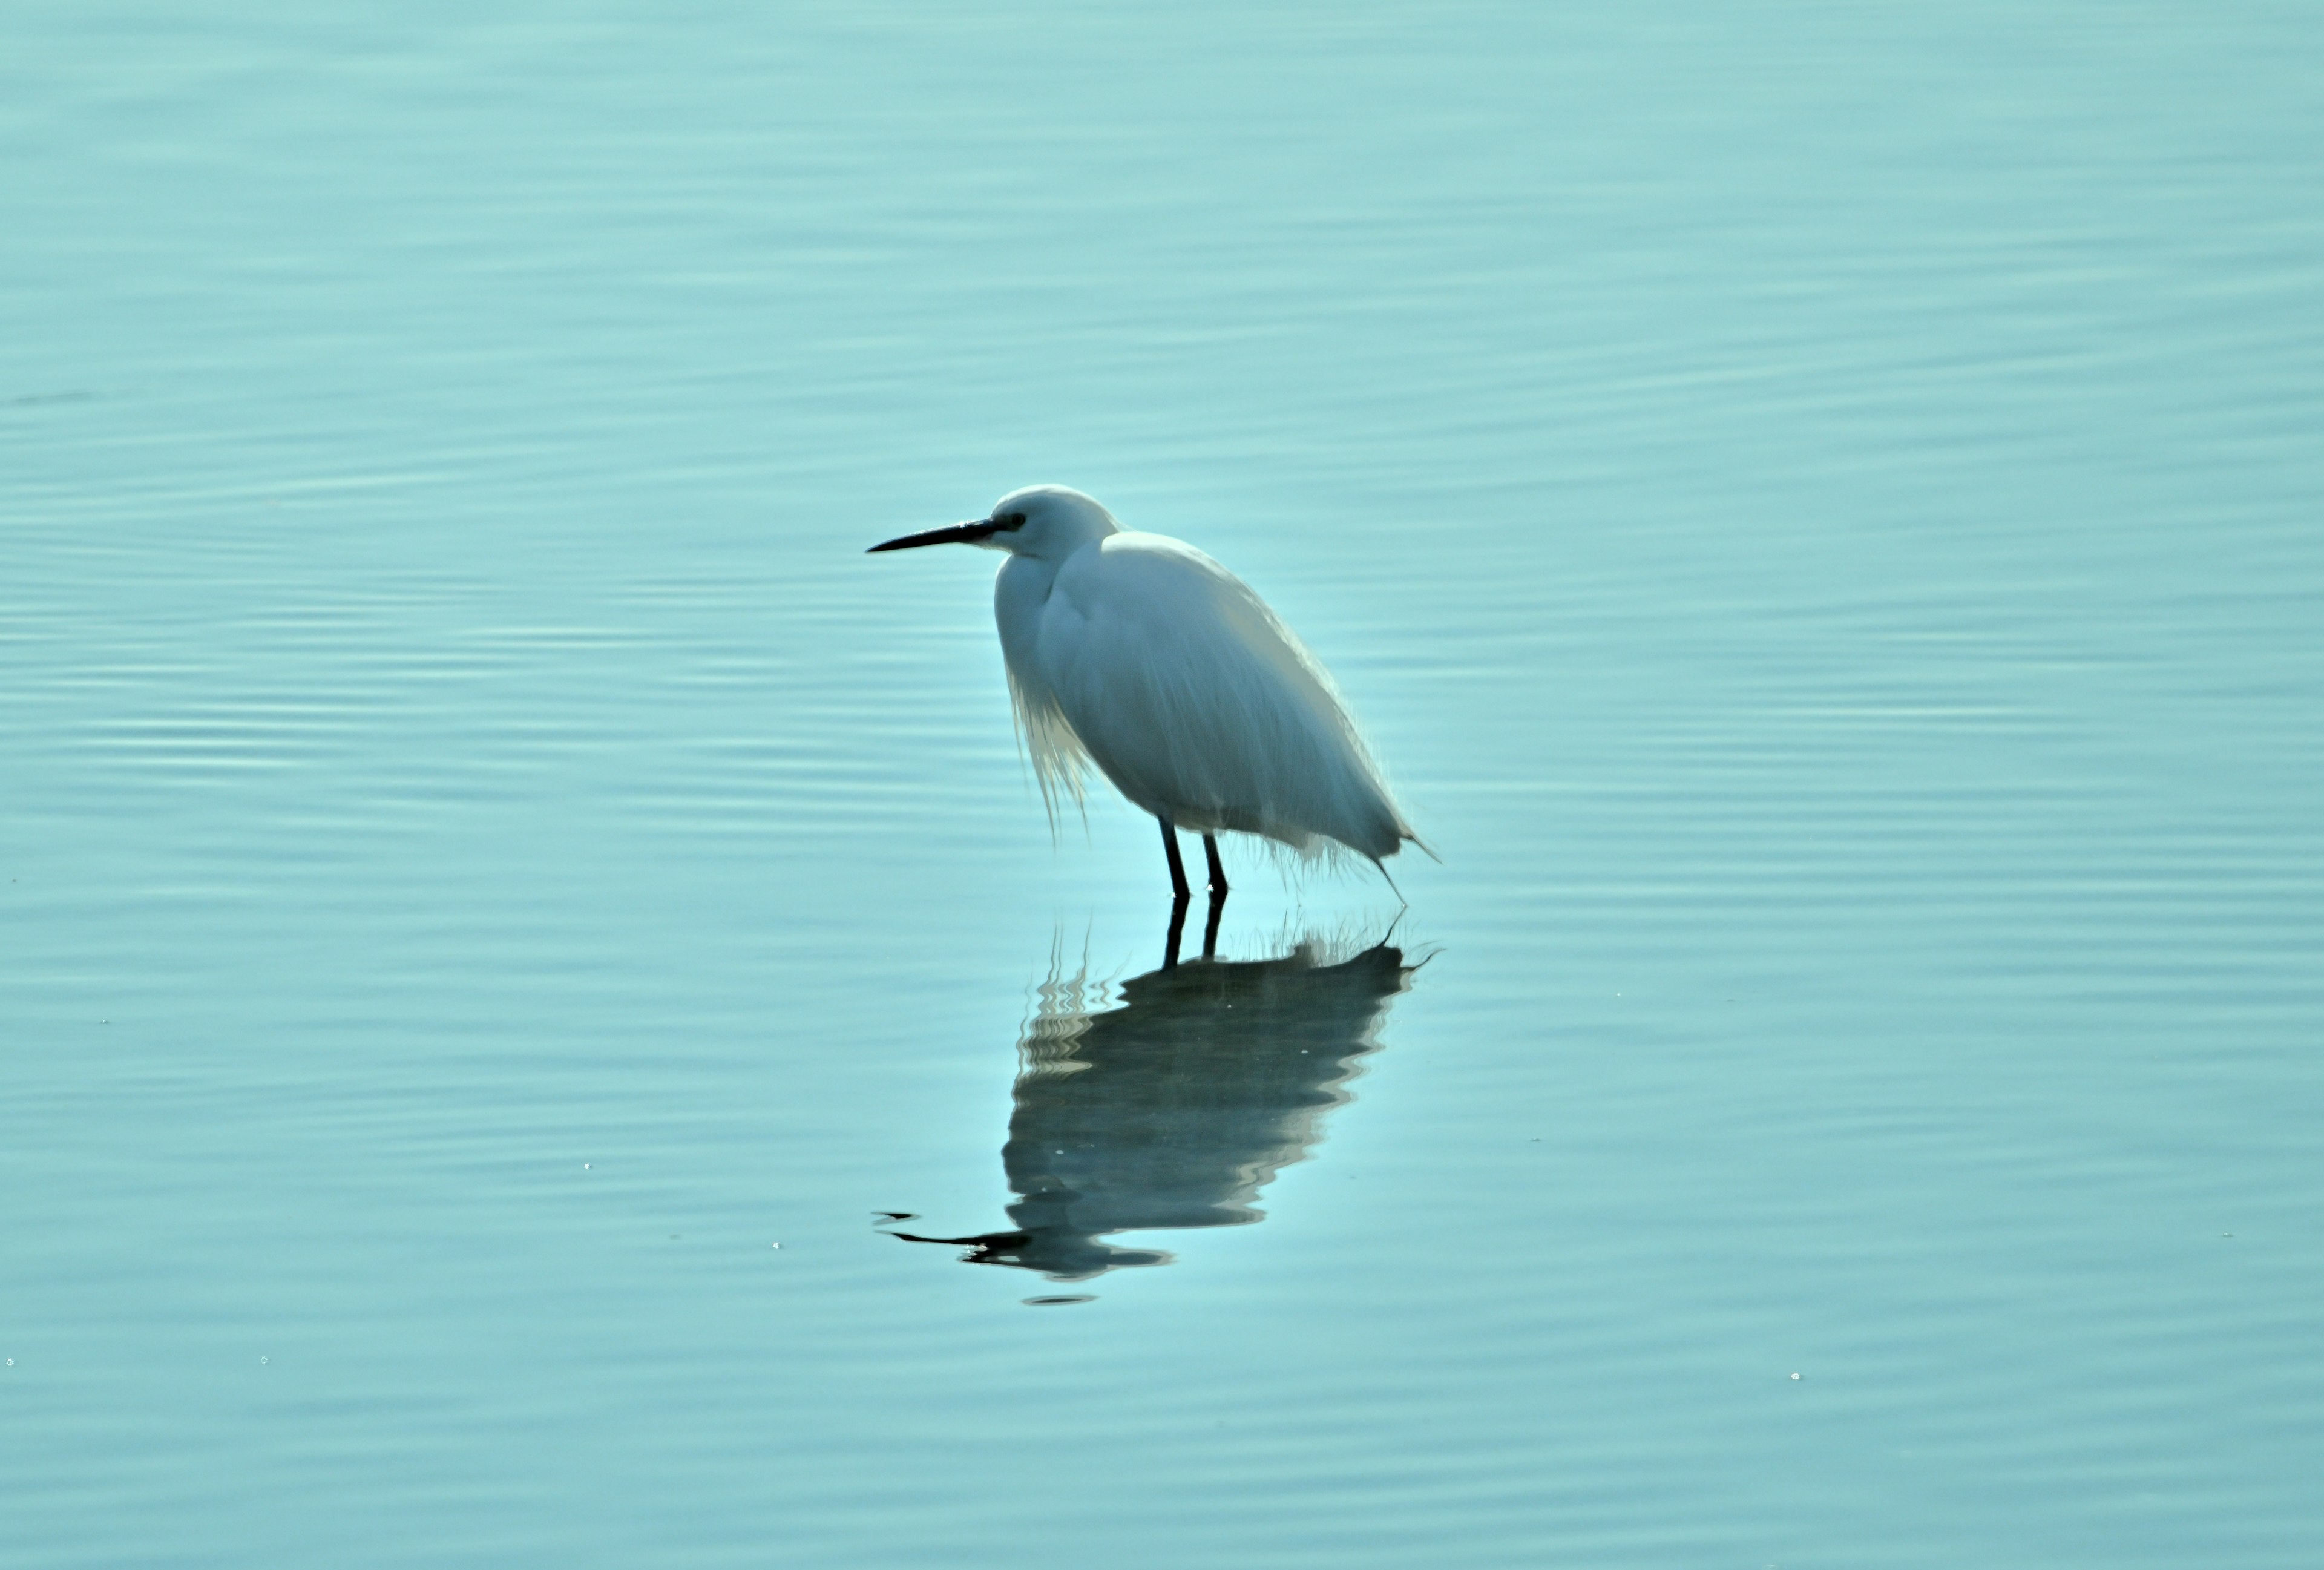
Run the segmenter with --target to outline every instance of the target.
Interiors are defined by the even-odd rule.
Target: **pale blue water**
[[[2324,21],[2310,7],[1688,5],[1637,9],[783,11],[755,6],[17,7],[0,75],[0,1562],[79,1565],[2309,1566],[2324,1552]],[[1042,478],[1077,485],[1242,572],[1334,667],[1443,864],[1400,861],[1406,912],[1371,878],[1284,880],[1244,857],[1214,965],[1156,976],[1167,910],[1151,826],[1109,801],[1053,844],[1011,744],[982,553],[859,554]]]

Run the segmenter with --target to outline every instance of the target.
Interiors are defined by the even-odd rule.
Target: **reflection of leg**
[[[1208,868],[1208,888],[1213,899],[1222,897],[1229,890],[1214,836],[1205,833],[1203,836]]]
[[[1162,969],[1174,968],[1177,964],[1185,919],[1188,906],[1188,896],[1182,891],[1173,900]]]
[[[1216,940],[1225,900],[1225,890],[1215,883],[1208,906],[1202,956],[1205,960],[1215,958]]]
[[[1174,826],[1167,818],[1157,818],[1165,845],[1171,876],[1174,899],[1182,902],[1189,899],[1189,891]],[[1215,864],[1215,850],[1212,854]]]

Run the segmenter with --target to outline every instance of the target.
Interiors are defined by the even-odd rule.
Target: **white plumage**
[[[1257,595],[1212,558],[1172,538],[1123,530],[1097,501],[1064,486],[1031,486],[1001,498],[988,518],[886,542],[877,551],[956,540],[1009,551],[995,587],[995,612],[1019,726],[1046,800],[1082,798],[1086,761],[1163,826],[1211,836],[1229,830],[1260,836],[1305,854],[1336,842],[1378,863],[1416,838],[1382,779],[1327,672]]]

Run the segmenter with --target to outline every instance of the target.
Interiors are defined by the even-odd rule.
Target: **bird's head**
[[[1120,525],[1101,503],[1079,491],[1059,485],[1037,485],[1014,491],[998,501],[986,517],[888,540],[870,548],[872,553],[945,543],[965,543],[1047,560],[1060,560],[1082,545],[1120,531]]]

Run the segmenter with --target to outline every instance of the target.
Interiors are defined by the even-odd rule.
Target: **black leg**
[[[1224,873],[1214,835],[1204,834],[1203,838],[1207,861],[1208,888],[1213,898],[1221,897],[1229,891],[1229,885]]]
[[[1174,899],[1182,902],[1187,900],[1190,892],[1175,830],[1171,823],[1158,818],[1167,857],[1172,883]]]
[[[1184,923],[1190,895],[1176,833],[1171,822],[1158,818],[1173,885],[1173,901],[1163,965],[1166,969],[1175,967],[1177,964]]]
[[[1216,958],[1216,941],[1225,900],[1223,889],[1213,891],[1208,902],[1206,924],[1204,931],[1202,957],[1207,960]]]

